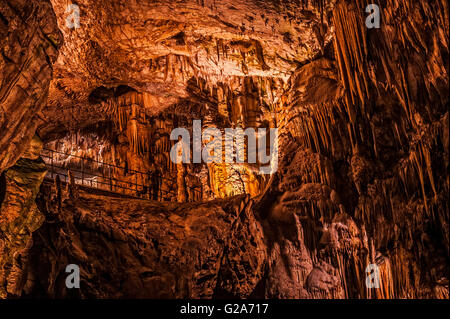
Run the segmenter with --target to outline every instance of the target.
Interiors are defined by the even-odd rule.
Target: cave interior
[[[449,298],[449,6],[447,1],[379,0],[375,6],[364,0],[76,0],[0,0],[0,298],[214,298],[335,299]],[[80,288],[68,290],[66,266],[77,265],[80,270]],[[255,131],[258,159],[252,161],[253,138],[241,132]],[[375,289],[367,281],[372,269],[377,276]],[[173,135],[177,129],[188,134],[188,140]],[[226,139],[228,129],[238,132],[235,139]],[[242,149],[232,144],[242,137]],[[212,162],[203,158],[214,153]]]

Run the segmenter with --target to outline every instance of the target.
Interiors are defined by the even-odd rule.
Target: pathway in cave
[[[69,182],[69,170],[72,175],[75,184],[88,188],[100,190],[112,194],[119,194],[144,199],[162,201],[171,201],[176,200],[177,196],[176,191],[166,191],[154,186],[151,182],[147,185],[138,182],[138,180],[143,180],[145,176],[149,181],[153,180],[152,173],[147,173],[120,167],[112,164],[94,160],[90,158],[77,156],[63,153],[49,149],[44,149],[41,155],[48,168],[48,172],[46,176],[47,181],[52,180],[58,176],[63,183]],[[57,161],[55,154],[62,155],[68,158],[72,157],[77,159],[79,163],[79,167],[64,164]],[[135,176],[135,182],[118,179],[114,177],[118,171],[126,172]],[[168,179],[165,177],[161,176],[157,176],[158,179]],[[92,169],[92,164],[96,165],[97,169]],[[197,189],[191,189],[196,193]]]

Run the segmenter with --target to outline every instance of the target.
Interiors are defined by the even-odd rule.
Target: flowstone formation
[[[39,1],[0,0],[0,298],[445,298],[449,298],[449,100],[448,1],[379,0],[380,28],[369,28],[365,0],[206,0],[170,1],[80,0],[71,4],[61,0]],[[217,129],[221,137],[213,141],[222,151],[226,148],[225,129],[277,129],[277,170],[264,175],[261,161],[225,162],[225,151],[218,162],[176,163],[169,156],[178,139],[170,136],[176,128],[186,129],[191,138],[200,119],[200,130]],[[71,263],[80,267],[80,289],[67,289],[65,269]],[[371,288],[366,279],[371,268],[379,275],[379,288]],[[270,154],[270,145],[266,142],[265,153]],[[245,138],[245,152],[251,148]],[[202,148],[212,140],[203,139]]]

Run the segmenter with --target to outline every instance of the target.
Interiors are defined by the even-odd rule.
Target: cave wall
[[[46,165],[40,157],[42,142],[37,136],[34,136],[30,143],[30,147],[24,152],[19,160],[10,168],[4,172],[4,197],[1,202],[0,213],[0,298],[6,298],[12,296],[21,296],[23,287],[22,283],[28,272],[27,264],[22,262],[22,258],[27,255],[28,251],[33,245],[32,233],[38,229],[45,222],[45,217],[38,208],[35,201],[47,171]]]
[[[59,206],[56,185],[45,183],[38,199],[39,208],[46,215],[46,223],[33,236],[34,244],[23,259],[29,270],[22,284],[24,297],[77,298],[207,298],[227,294],[242,297],[249,296],[263,275],[265,253],[261,226],[257,223],[252,210],[253,201],[247,196],[240,196],[227,199],[192,204],[164,203],[107,197],[101,194],[79,189],[76,200],[62,189],[64,201]],[[81,270],[80,289],[68,290],[65,285],[65,267],[69,264],[78,264]],[[218,277],[224,273],[226,278]]]

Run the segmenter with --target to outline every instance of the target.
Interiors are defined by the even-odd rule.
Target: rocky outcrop
[[[243,196],[231,198],[227,200],[192,204],[163,203],[140,200],[107,197],[100,194],[90,194],[80,189],[78,199],[66,198],[59,209],[57,193],[53,185],[45,183],[38,203],[46,218],[46,222],[33,236],[33,244],[24,263],[30,266],[23,288],[23,297],[43,296],[57,298],[211,298],[220,293],[243,297],[249,296],[263,275],[265,256],[265,248],[262,238],[262,228],[255,219],[250,198]],[[70,264],[79,265],[81,272],[80,289],[68,290],[65,284],[65,267]],[[63,199],[67,195],[63,190]]]
[[[284,263],[289,270],[300,268],[294,275],[302,287],[311,287],[310,296],[295,289],[280,289],[287,273],[282,268],[275,270],[279,274],[270,279],[274,297],[330,297],[371,298],[448,297],[448,240],[449,210],[447,200],[449,188],[448,171],[448,98],[444,92],[448,87],[448,39],[444,37],[448,10],[445,2],[417,3],[406,1],[387,1],[380,3],[383,25],[381,29],[368,30],[364,23],[363,8],[359,2],[339,1],[333,15],[336,36],[333,53],[298,69],[290,80],[289,97],[280,111],[283,134],[283,148],[287,149],[279,173],[279,182],[273,189],[274,194],[281,193],[269,214],[276,220],[298,226],[280,230],[275,237],[280,244],[279,251],[288,251],[298,257],[291,268],[289,259]],[[369,264],[378,264],[382,276],[382,290],[368,290],[362,279]],[[296,236],[287,242],[281,238],[292,238],[292,230]],[[423,20],[434,21],[424,25]],[[293,250],[291,242],[298,243]]]
[[[80,12],[79,26],[74,27],[66,22],[75,9],[67,7],[66,1],[52,0],[65,43],[55,67],[55,74],[51,85],[48,104],[43,113],[43,122],[39,125],[38,132],[46,142],[53,143],[91,127],[99,135],[98,122],[108,122],[111,127],[113,144],[108,156],[115,165],[145,172],[152,170],[152,165],[158,168],[167,179],[176,179],[177,169],[170,161],[169,152],[175,142],[169,140],[171,130],[176,127],[192,127],[192,119],[203,119],[203,127],[268,127],[273,124],[274,106],[281,97],[284,83],[295,68],[318,55],[333,40],[329,17],[335,1],[312,2],[308,1],[202,1],[192,0],[174,3],[170,1],[147,2],[109,1],[100,4],[92,1],[77,1],[76,9]],[[265,186],[266,178],[253,173],[254,168],[241,165],[197,165],[186,167],[185,182],[199,188],[203,199],[223,197],[246,193],[257,195]],[[178,186],[163,182],[159,189],[170,189]],[[71,153],[84,152],[71,143]],[[120,180],[137,179],[121,173]]]
[[[0,88],[8,102],[6,113],[0,113],[0,124],[8,131],[0,138],[0,169],[9,167],[0,180],[0,297],[50,297],[50,298],[449,298],[449,85],[448,20],[450,18],[447,1],[378,0],[382,28],[366,28],[365,1],[76,1],[80,10],[80,28],[70,28],[66,24],[66,1],[51,0],[66,42],[56,65],[48,102],[37,130],[47,147],[63,153],[52,158],[64,171],[86,168],[77,155],[121,167],[113,172],[107,192],[75,185],[71,172],[68,186],[57,179],[41,186],[36,206],[34,200],[46,169],[38,158],[39,142],[27,152],[16,144],[34,131],[27,116],[34,116],[35,110],[12,106],[22,96],[9,89],[14,78]],[[256,165],[234,163],[175,164],[168,157],[174,143],[169,134],[175,127],[187,128],[192,135],[193,120],[202,119],[202,128],[279,128],[279,170],[273,175],[260,175]],[[75,263],[81,270],[81,289],[67,289],[65,267]],[[120,196],[111,192],[113,183],[139,183],[142,188]],[[131,198],[134,192],[166,192],[164,202]],[[369,270],[375,268],[380,277],[380,289],[372,289],[365,284]],[[0,15],[0,33],[21,24],[8,25],[15,11],[5,6],[10,15]],[[47,82],[29,81],[39,86],[31,96],[38,101],[43,98]],[[44,54],[31,57],[23,69],[40,64]],[[107,165],[91,161],[89,168],[102,173]],[[48,8],[48,4],[24,6],[24,13],[30,8]],[[157,170],[164,179],[151,178]],[[54,57],[50,54],[42,75]],[[10,123],[1,114],[11,114]]]

